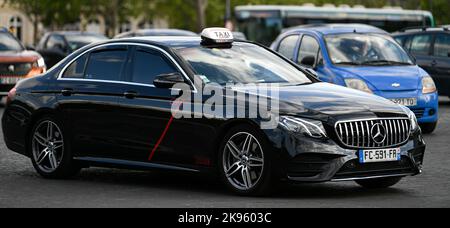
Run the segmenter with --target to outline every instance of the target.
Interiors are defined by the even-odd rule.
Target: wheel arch
[[[27,156],[31,156],[30,152],[29,143],[28,143],[30,139],[33,128],[36,125],[37,121],[47,116],[57,116],[56,111],[50,108],[43,108],[34,112],[31,116],[26,130],[25,139],[25,151],[27,155]]]
[[[234,119],[228,121],[221,125],[219,129],[216,137],[214,140],[213,145],[214,145],[212,149],[213,149],[211,159],[212,157],[212,163],[214,167],[217,167],[218,157],[220,146],[221,148],[222,141],[228,132],[233,128],[242,125],[247,125],[253,129],[260,132],[264,135],[265,139],[268,140],[268,138],[266,134],[261,129],[257,122],[247,119]]]

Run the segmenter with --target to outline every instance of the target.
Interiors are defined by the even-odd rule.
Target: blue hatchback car
[[[319,79],[323,81],[340,85],[378,95],[399,104],[409,107],[416,115],[424,133],[432,133],[436,128],[438,120],[438,93],[433,80],[424,70],[419,67],[408,53],[386,32],[373,26],[357,24],[326,24],[322,25],[309,25],[292,28],[280,35],[270,47],[300,65],[316,71]]]

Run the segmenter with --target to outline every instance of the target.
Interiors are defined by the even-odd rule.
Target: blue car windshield
[[[353,33],[347,34],[329,35],[325,37],[330,58],[334,65],[367,65],[371,66],[388,65],[412,65],[414,64],[410,57],[398,43],[389,36],[380,34],[362,34]]]
[[[307,76],[290,63],[267,50],[254,44],[235,42],[231,48],[212,48],[200,46],[183,48],[177,50],[179,56],[185,59],[184,60],[190,64],[194,72],[207,83],[211,82],[223,85],[229,83],[255,84],[264,83],[301,84],[308,84],[313,82]]]

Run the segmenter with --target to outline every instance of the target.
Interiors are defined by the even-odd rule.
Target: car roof
[[[139,30],[126,32],[116,35],[116,39],[117,38],[125,37],[129,35],[138,36],[197,36],[199,35],[195,33],[187,30],[175,29],[143,29]]]
[[[450,27],[446,26],[442,26],[440,27],[415,27],[405,28],[401,30],[394,33],[392,34],[395,36],[412,34],[423,33],[445,32],[449,33],[450,31],[449,32]]]
[[[359,33],[374,33],[389,34],[383,30],[373,26],[362,24],[310,24],[308,25],[303,25],[286,29],[285,32],[298,32],[311,31],[325,35],[352,33],[356,32]]]
[[[200,37],[198,35],[197,37],[191,36],[145,36],[143,37],[136,37],[117,39],[112,40],[112,42],[118,41],[119,42],[134,42],[143,43],[156,44],[160,46],[176,47],[177,46],[193,46],[200,45],[201,41],[202,41]]]

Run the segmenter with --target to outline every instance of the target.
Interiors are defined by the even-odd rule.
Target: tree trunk
[[[36,14],[34,14],[34,17],[32,21],[33,25],[33,45],[37,45],[38,41],[39,31],[38,33],[39,27],[39,16],[36,12]]]
[[[206,9],[208,2],[208,0],[196,0],[197,21],[197,28],[198,32],[200,32],[205,28],[206,24]]]

